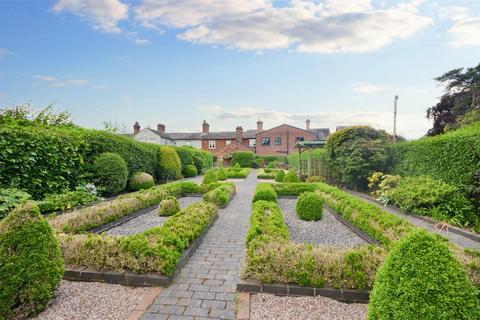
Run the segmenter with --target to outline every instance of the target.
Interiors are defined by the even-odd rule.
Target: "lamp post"
[[[394,100],[394,114],[393,131],[393,142],[396,142],[396,123],[397,111],[397,107],[398,95],[395,95]]]

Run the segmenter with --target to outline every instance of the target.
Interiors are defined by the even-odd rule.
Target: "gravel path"
[[[340,320],[355,320],[366,319],[367,309],[367,304],[350,304],[342,303],[332,299],[320,296],[314,297],[282,297],[269,294],[252,294],[250,308],[250,320],[266,320],[270,319],[275,320]]]
[[[62,320],[66,319],[71,320],[104,320],[113,319],[111,320],[125,319],[140,303],[147,293],[148,288],[132,288],[119,285],[94,282],[75,282],[62,280],[61,284],[56,293],[56,297],[43,313],[42,313],[35,319],[48,320]]]
[[[339,221],[331,214],[327,208],[324,208],[323,217],[321,220],[315,221],[304,221],[298,218],[295,209],[297,199],[278,199],[278,203],[283,213],[285,221],[289,230],[290,237],[294,242],[301,243],[306,242],[318,244],[331,245],[350,247],[366,244],[367,243]]]
[[[158,215],[158,208],[156,208],[127,222],[121,225],[106,231],[106,235],[119,236],[124,236],[133,234],[140,233],[153,227],[161,226],[169,217],[162,217]],[[179,199],[181,210],[189,205],[202,200],[202,197],[184,197]]]

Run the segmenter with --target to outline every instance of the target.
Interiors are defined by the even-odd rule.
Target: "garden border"
[[[96,282],[102,282],[136,287],[139,286],[158,286],[167,287],[180,271],[202,242],[207,233],[218,217],[218,214],[203,232],[182,254],[171,276],[166,276],[151,272],[140,274],[127,271],[120,272],[116,271],[101,271],[84,266],[69,268],[66,266],[63,279],[75,281]]]
[[[309,297],[321,296],[331,298],[341,302],[354,303],[368,303],[370,294],[370,291],[362,291],[350,289],[338,289],[326,287],[321,288],[315,287],[304,287],[296,285],[286,284],[264,284],[256,280],[242,280],[241,278],[236,287],[238,292],[259,293],[266,293],[284,296],[311,296]]]
[[[436,223],[440,222],[426,216],[421,216],[404,210],[391,204],[387,204],[386,207],[397,211],[402,214],[413,217],[426,222],[435,227]],[[449,224],[447,232],[449,231],[458,235],[463,236],[473,241],[480,242],[480,236],[457,227]],[[377,205],[381,205],[376,199],[366,194],[359,192],[354,191],[346,188],[342,188],[342,190],[352,195],[365,199],[365,200],[373,202]]]
[[[333,217],[348,228],[363,240],[369,244],[374,244],[383,247],[383,246],[380,241],[377,240],[373,238],[346,220],[334,210],[330,207],[328,205],[324,204],[324,206],[328,208]],[[297,196],[278,196],[277,199],[296,199],[299,197]]]

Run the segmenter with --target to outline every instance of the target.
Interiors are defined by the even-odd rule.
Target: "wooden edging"
[[[414,213],[409,212],[390,204],[388,204],[385,206],[400,213],[407,216],[411,216],[425,222],[429,223],[433,227],[441,221],[432,220],[432,218],[425,216],[421,216]],[[480,242],[480,235],[475,234],[467,231],[455,226],[449,224],[447,232],[449,231],[458,235],[460,235],[476,242]],[[373,203],[378,206],[384,206],[377,201],[377,200],[370,196],[366,194],[354,191],[349,189],[343,188],[343,191],[362,198]]]
[[[240,280],[237,284],[237,291],[251,293],[266,293],[285,296],[312,296],[310,297],[321,296],[331,298],[342,302],[353,303],[368,303],[370,292],[368,291],[362,291],[350,289],[337,289],[325,287],[324,288],[306,287],[288,284],[263,284],[256,280]]]
[[[84,266],[70,268],[67,266],[64,273],[63,278],[67,280],[93,282],[101,282],[126,285],[135,287],[140,286],[168,286],[183,267],[196,250],[203,240],[207,233],[218,217],[218,214],[212,221],[203,232],[182,254],[171,276],[167,276],[152,272],[139,274],[128,271],[116,272],[118,271],[101,271]]]
[[[368,243],[373,244],[380,246],[382,246],[381,242],[380,242],[364,232],[348,221],[344,219],[341,215],[336,212],[331,208],[328,205],[324,204],[324,205],[328,210],[331,215],[337,220],[348,228],[363,240]],[[296,199],[299,197],[295,196],[279,196],[278,199]]]

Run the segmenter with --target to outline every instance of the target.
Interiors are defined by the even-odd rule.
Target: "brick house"
[[[212,152],[220,160],[236,151],[251,151],[259,155],[288,155],[295,151],[295,146],[297,141],[324,141],[331,132],[328,128],[310,129],[310,120],[306,119],[306,130],[286,124],[281,125],[267,130],[263,130],[263,122],[259,118],[256,130],[246,130],[245,132],[241,126],[236,127],[235,131],[213,132],[210,131],[210,125],[204,120],[202,124],[202,132],[172,133],[167,133],[163,124],[157,124],[157,130],[147,128],[141,129],[139,124],[135,121],[133,138],[137,140],[165,145],[180,146],[190,146],[207,151]]]

